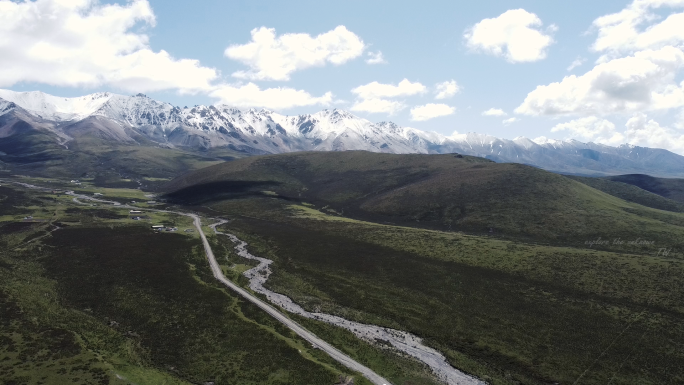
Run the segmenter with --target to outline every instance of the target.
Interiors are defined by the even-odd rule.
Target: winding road
[[[392,385],[389,381],[376,373],[369,368],[359,363],[315,335],[281,313],[273,307],[235,284],[224,276],[203,230],[200,217],[196,214],[156,209],[145,209],[149,211],[168,213],[191,217],[201,238],[206,255],[215,278],[250,302],[251,302],[296,333],[315,347],[320,349],[348,368],[361,374],[376,385]],[[111,204],[121,208],[139,209],[138,207],[125,205],[118,202],[103,200],[70,191],[66,195],[73,196],[74,203],[83,204],[79,199]],[[12,182],[28,188],[46,190],[50,189],[19,182]],[[213,225],[214,227],[226,222],[224,219]]]
[[[225,277],[216,259],[204,233],[201,227],[201,220],[196,214],[183,214],[193,217],[195,225],[198,230],[204,246],[206,254],[215,278],[254,304],[285,325],[314,346],[324,351],[337,361],[349,368],[360,373],[376,385],[389,385],[390,382],[377,374],[370,369],[354,360],[331,345],[321,339],[281,313],[270,305],[266,303],[240,287]],[[211,226],[214,227],[227,222],[223,220]]]
[[[354,322],[329,314],[308,312],[285,295],[271,291],[263,286],[271,273],[270,266],[272,260],[254,256],[247,251],[247,243],[239,239],[234,235],[220,232],[215,228],[229,221],[221,219],[209,226],[216,234],[225,235],[235,244],[235,249],[240,257],[258,261],[259,265],[242,273],[250,280],[250,289],[256,293],[264,295],[271,303],[288,312],[344,328],[350,331],[360,338],[372,342],[380,340],[390,343],[393,347],[425,363],[440,380],[450,385],[486,385],[486,382],[466,374],[451,366],[440,352],[425,345],[420,337],[403,331]],[[260,299],[225,277],[202,228],[201,219],[197,214],[192,213],[146,208],[147,211],[175,214],[190,217],[199,234],[214,277],[229,288],[270,315],[317,348],[325,352],[334,359],[348,368],[361,374],[376,385],[391,385],[389,381],[321,339],[288,317],[270,304]],[[72,196],[75,204],[89,205],[81,200],[111,204],[120,208],[140,209],[139,207],[131,206],[69,191],[65,194]],[[25,187],[50,191],[50,189],[19,182],[12,182]]]

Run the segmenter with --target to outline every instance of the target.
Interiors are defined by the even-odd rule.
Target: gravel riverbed
[[[441,380],[450,385],[485,385],[485,382],[464,373],[451,366],[440,352],[424,345],[421,338],[406,332],[382,327],[354,322],[334,315],[308,312],[288,297],[265,288],[264,285],[272,272],[270,268],[271,260],[255,256],[247,251],[248,244],[231,234],[219,232],[215,227],[226,222],[221,222],[210,226],[216,233],[227,236],[235,245],[236,252],[241,257],[260,262],[257,266],[242,273],[250,280],[249,288],[253,291],[264,295],[272,303],[287,311],[307,318],[314,319],[347,329],[362,339],[375,344],[379,339],[388,342],[396,349],[409,355],[428,365],[436,376]]]

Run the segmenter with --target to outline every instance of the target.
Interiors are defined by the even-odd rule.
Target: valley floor
[[[676,384],[684,381],[682,346],[684,342],[684,259],[676,245],[653,244],[646,248],[641,245],[628,252],[623,244],[598,250],[587,244],[579,244],[575,247],[542,245],[502,239],[363,222],[275,198],[228,199],[208,205],[212,212],[220,212],[234,219],[221,228],[248,242],[250,253],[273,260],[271,276],[264,286],[293,299],[307,311],[332,314],[357,322],[407,331],[421,337],[431,346],[444,353],[453,366],[493,384],[643,384]],[[228,240],[221,240],[229,254],[233,246]],[[232,264],[238,260],[233,251]]]
[[[198,233],[186,231],[194,224],[180,216],[147,207],[145,224],[134,222],[127,211],[139,207],[106,205],[101,196],[126,201],[141,194],[135,190],[107,190],[91,197],[82,194],[92,192],[88,186],[81,187],[81,194],[71,195],[52,189],[40,191],[29,189],[25,179],[20,188],[1,186],[6,212],[0,230],[2,246],[6,246],[0,271],[3,277],[0,293],[8,311],[3,314],[0,334],[8,345],[4,352],[8,355],[0,364],[0,382],[9,383],[182,383],[209,380],[216,383],[317,383],[332,384],[352,376],[359,383],[390,383],[300,327],[305,340],[230,291],[219,290],[202,255],[198,235],[203,239],[207,252],[213,256],[209,243],[203,235],[198,216],[191,214]],[[45,330],[56,330],[69,342],[73,353],[35,344],[36,338],[43,338]],[[407,361],[358,340],[355,347],[396,366]],[[148,224],[161,222],[170,228],[186,228],[183,235],[153,232]],[[326,353],[364,373],[365,378],[336,362]],[[27,293],[18,270],[33,284]],[[276,312],[277,316],[294,325],[293,321]],[[26,328],[27,319],[39,329]],[[36,291],[45,293],[45,300]],[[223,301],[227,310],[220,310]]]
[[[192,218],[159,211],[171,208],[159,197],[133,189],[101,189],[86,182],[76,187],[69,181],[25,179],[21,182],[51,186],[49,191],[35,191],[0,181],[0,340],[0,384],[38,383],[255,384],[335,384],[353,376],[356,384],[369,384],[366,378],[344,366],[281,323],[216,280],[217,274],[225,277],[227,283],[267,301],[268,292],[287,296],[304,310],[304,314],[279,313],[318,336],[346,356],[395,385],[434,385],[440,382],[431,368],[399,351],[390,341],[377,338],[358,339],[359,330],[345,330],[305,315],[326,314],[359,323],[408,332],[421,338],[426,345],[443,355],[453,367],[490,384],[676,384],[684,382],[684,258],[678,245],[655,244],[643,246],[544,245],[499,238],[358,221],[310,204],[279,199],[277,194],[233,198],[184,209],[206,218],[198,228]],[[254,291],[246,274],[255,279],[257,261],[243,258],[249,254],[269,259],[270,276],[259,280],[269,292]],[[236,251],[236,239],[212,234],[210,216],[230,219],[217,228],[247,242]],[[114,200],[131,207],[114,207],[63,193],[70,188],[95,199]],[[201,233],[207,234],[206,244],[215,255],[216,264],[210,266],[204,255]],[[144,211],[136,221],[130,210]],[[151,225],[162,225],[165,231],[152,231]]]

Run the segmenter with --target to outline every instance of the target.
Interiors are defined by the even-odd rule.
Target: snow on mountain
[[[615,147],[572,140],[554,140],[543,137],[532,140],[524,137],[518,137],[512,140],[476,133],[445,135],[397,125],[391,122],[374,123],[343,110],[334,109],[296,116],[284,115],[265,109],[239,109],[224,105],[180,107],[154,100],[142,94],[126,96],[109,93],[99,93],[73,98],[61,98],[38,92],[19,92],[0,90],[0,116],[10,113],[18,108],[40,120],[42,125],[65,140],[83,135],[94,135],[114,142],[137,143],[136,133],[164,147],[178,147],[194,150],[221,147],[250,154],[259,154],[301,151],[328,151],[361,150],[392,153],[458,153],[490,158],[495,161],[524,163],[551,170],[572,173],[601,174],[642,172],[657,175],[684,175],[684,157],[662,150],[626,145]]]
[[[97,93],[80,97],[68,98],[57,97],[37,91],[29,92],[16,92],[8,90],[0,89],[0,98],[17,105],[25,109],[46,120],[61,121],[66,121],[84,118],[92,114],[97,110],[114,95],[110,93]]]

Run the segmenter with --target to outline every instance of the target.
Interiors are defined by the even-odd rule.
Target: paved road
[[[378,375],[370,369],[357,362],[334,347],[321,339],[281,313],[271,306],[235,284],[224,276],[202,229],[200,219],[197,215],[180,213],[179,214],[190,216],[194,219],[194,223],[201,237],[205,251],[215,278],[254,304],[285,325],[314,346],[324,351],[337,361],[349,368],[360,373],[376,385],[390,385],[390,382]]]
[[[202,240],[206,255],[208,259],[215,278],[234,291],[266,312],[277,320],[285,325],[314,346],[322,350],[328,354],[334,359],[350,369],[360,373],[373,383],[377,385],[392,385],[389,381],[380,376],[365,366],[355,361],[351,358],[304,328],[297,323],[287,317],[271,306],[235,284],[224,276],[201,226],[201,220],[198,215],[189,213],[145,208],[148,211],[163,212],[186,216],[193,218],[194,224],[198,231]],[[138,209],[138,207],[130,206],[117,202],[104,200],[68,191],[66,194],[73,196],[73,201],[79,204],[83,204],[78,198],[103,203],[108,203],[123,208],[131,208]],[[13,182],[25,187],[44,190],[50,190],[46,188],[18,182]]]

